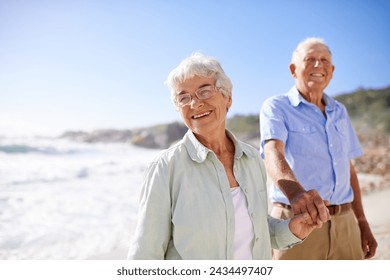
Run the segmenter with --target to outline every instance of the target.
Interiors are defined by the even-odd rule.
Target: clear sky
[[[390,0],[331,0],[323,1],[301,0],[200,0],[52,0],[0,0],[0,135],[29,134],[57,135],[66,130],[88,130],[108,128],[129,129],[181,120],[169,99],[169,92],[164,82],[169,72],[184,58],[196,51],[218,58],[233,83],[233,105],[228,115],[257,114],[264,99],[270,96],[286,92],[294,83],[288,70],[291,54],[298,43],[307,37],[315,36],[324,38],[332,50],[334,63],[336,67],[333,80],[326,91],[330,96],[349,92],[361,87],[368,88],[381,88],[390,85]]]

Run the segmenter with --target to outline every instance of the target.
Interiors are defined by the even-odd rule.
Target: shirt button
[[[331,149],[333,146],[333,144],[330,144]]]
[[[255,242],[258,242],[259,240],[258,236],[257,238],[256,236]]]

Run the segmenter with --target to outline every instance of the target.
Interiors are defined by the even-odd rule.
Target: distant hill
[[[366,135],[362,138],[370,138],[369,135],[390,135],[390,87],[376,90],[370,89],[360,89],[351,93],[335,96],[334,98],[344,104],[348,111],[354,126],[359,135]],[[65,133],[60,137],[86,142],[129,142],[135,145],[150,148],[163,149],[182,138],[187,129],[183,123],[179,122],[165,124],[161,124],[150,127],[131,130],[98,130],[90,132],[79,132],[70,131]],[[227,127],[236,134],[239,139],[249,143],[258,148],[260,135],[259,126],[259,118],[258,114],[252,114],[248,115],[236,115],[227,119]]]
[[[232,117],[227,119],[227,128],[233,132],[240,140],[249,143],[255,147],[259,147],[260,136],[259,115],[251,114],[249,115],[236,115]]]
[[[390,87],[382,89],[359,89],[351,93],[335,96],[334,98],[344,104],[347,109],[364,150],[364,156],[355,159],[355,167],[358,173],[365,173],[371,176],[381,176],[385,179],[377,179],[366,182],[361,182],[361,186],[363,190],[369,190],[375,187],[389,186],[390,176]],[[149,127],[130,130],[115,130],[111,129],[103,130],[96,130],[91,132],[75,131],[71,131],[64,133],[61,137],[83,142],[114,142],[131,143],[138,146],[157,149],[163,149],[168,147],[183,137],[184,133],[187,131],[187,127],[181,122],[174,122],[167,124],[161,124]],[[252,114],[248,115],[236,115],[228,118],[227,123],[227,127],[241,140],[259,148],[260,141],[259,120],[258,114]]]
[[[359,133],[364,133],[380,131],[390,135],[390,87],[382,89],[359,89],[352,93],[335,96],[335,99],[343,103],[346,107],[355,129]]]

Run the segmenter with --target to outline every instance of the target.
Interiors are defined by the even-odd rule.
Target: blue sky
[[[336,67],[333,80],[326,91],[330,96],[349,92],[361,87],[368,88],[381,88],[390,85],[390,0],[330,0],[326,1],[290,0],[257,1],[241,0],[164,0],[105,0],[68,0],[58,1],[0,0],[0,135],[27,134],[57,135],[66,130],[89,130],[107,128],[128,129],[181,120],[171,103],[168,90],[164,83],[169,72],[183,59],[195,51],[218,58],[233,83],[233,106],[228,115],[243,114],[257,114],[266,97],[286,92],[294,83],[288,70],[291,54],[298,43],[307,37],[314,36],[325,38],[333,53],[333,61]]]

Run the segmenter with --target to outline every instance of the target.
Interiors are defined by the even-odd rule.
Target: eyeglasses
[[[309,64],[316,65],[318,60],[318,63],[322,63],[324,65],[329,65],[331,64],[331,60],[327,58],[322,58],[318,59],[313,57],[305,57],[307,58],[303,58],[305,59],[303,60],[305,64]]]
[[[219,88],[209,85],[211,86],[205,86],[200,88],[194,92],[195,96],[200,100],[205,100],[210,98],[214,96],[216,92]],[[182,93],[184,94],[179,94],[176,99],[176,101],[179,107],[183,107],[189,104],[190,104],[194,97],[189,93]]]

